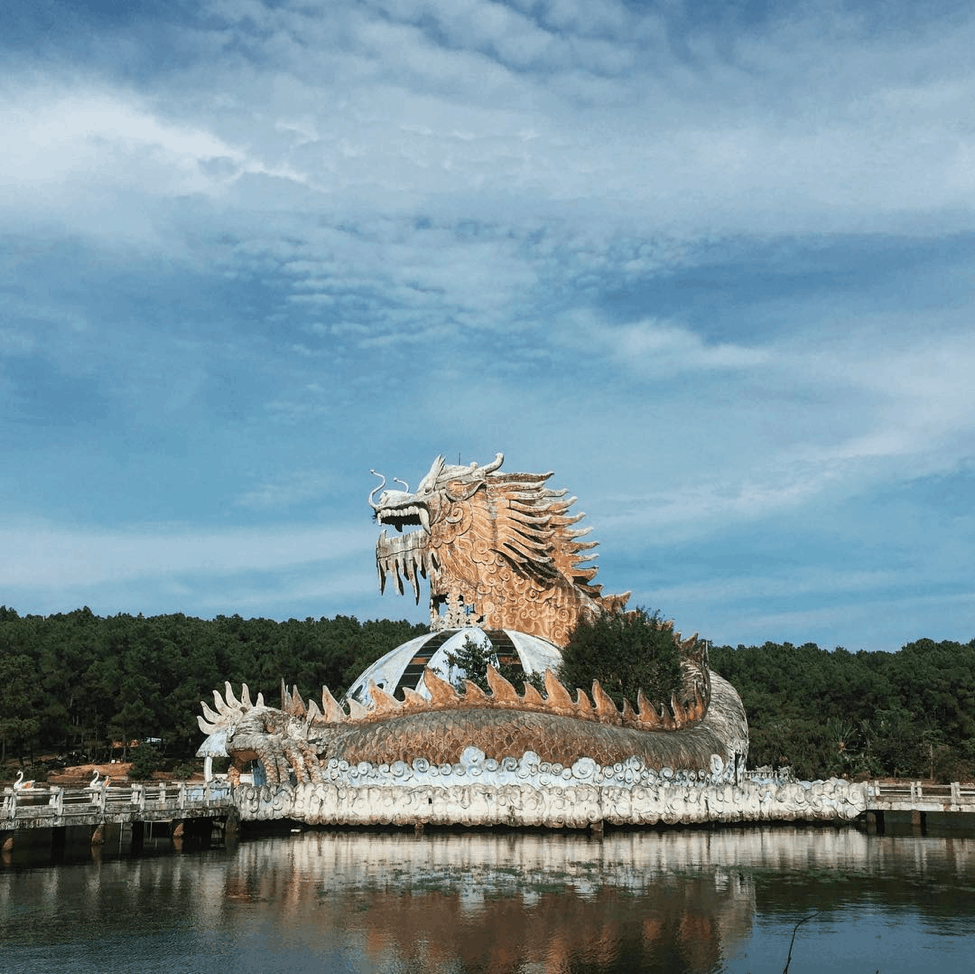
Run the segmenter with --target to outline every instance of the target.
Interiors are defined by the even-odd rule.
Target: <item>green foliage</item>
[[[173,779],[177,781],[184,781],[190,779],[198,769],[193,765],[187,762],[180,762],[173,768],[172,775]]]
[[[749,764],[793,767],[801,777],[814,779],[832,775],[854,778],[886,777],[935,778],[942,781],[973,779],[975,770],[975,640],[967,644],[919,640],[895,652],[851,653],[841,647],[831,652],[812,644],[766,643],[762,646],[713,647],[710,653],[711,667],[735,685],[746,707],[750,729]]]
[[[94,760],[108,759],[112,743],[156,737],[166,740],[168,758],[192,756],[199,744],[198,705],[227,680],[238,686],[243,682],[270,701],[276,699],[281,678],[313,691],[326,684],[338,696],[367,664],[426,629],[420,625],[383,620],[361,623],[353,617],[277,621],[219,616],[211,621],[176,614],[148,617],[121,614],[101,619],[87,608],[49,616],[20,616],[13,608],[1,607],[0,612],[0,759],[31,760],[34,753],[81,753]]]
[[[448,664],[463,671],[464,676],[458,676],[454,683],[456,689],[463,691],[466,678],[486,692],[490,691],[487,679],[487,665],[491,665],[522,694],[526,683],[540,690],[544,689],[543,677],[539,674],[526,674],[520,664],[499,661],[494,649],[466,636],[461,648],[456,652],[450,652],[445,655]]]
[[[149,744],[143,743],[134,749],[132,765],[127,776],[133,780],[143,781],[151,779],[154,774],[161,766],[161,757],[157,749]]]
[[[595,679],[620,707],[626,698],[635,703],[640,688],[650,700],[668,700],[680,683],[680,653],[672,629],[665,625],[659,613],[640,608],[632,612],[603,614],[590,620],[580,620],[565,647],[559,677],[565,686],[588,688]]]
[[[199,744],[198,705],[227,679],[275,701],[282,676],[308,691],[326,684],[338,696],[369,662],[426,630],[423,626],[385,620],[361,622],[350,616],[280,622],[235,616],[204,620],[183,615],[98,617],[87,608],[45,617],[24,615],[0,606],[0,761],[16,759],[24,766],[43,755],[79,753],[95,760],[108,758],[113,740],[165,739],[168,760],[191,757]],[[743,698],[751,728],[750,764],[790,765],[805,778],[897,776],[971,781],[975,775],[975,644],[921,639],[893,652],[828,651],[810,643],[711,648],[711,667],[732,682]],[[603,616],[596,626],[581,626],[566,651],[561,677],[568,685],[588,687],[595,677],[619,703],[624,695],[633,701],[640,684],[648,696],[667,699],[677,679],[676,649],[658,614],[639,613],[639,618]],[[472,660],[468,670],[482,686],[486,662]],[[521,689],[519,667],[501,668],[503,674]]]

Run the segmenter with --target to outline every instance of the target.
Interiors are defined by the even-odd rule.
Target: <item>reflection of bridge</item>
[[[54,788],[4,789],[0,820],[0,832],[9,833],[23,829],[43,829],[62,830],[69,826],[88,826],[95,830],[110,824],[121,825],[132,824],[134,842],[147,822],[198,823],[212,826],[214,820],[237,819],[228,784],[221,782],[201,783],[181,783],[135,784],[124,787],[93,787],[77,789]]]
[[[928,815],[949,816],[968,815],[975,816],[975,786],[954,782],[950,784],[933,784],[916,781],[880,782],[875,780],[867,785],[867,816],[881,828],[886,821],[891,824],[899,821],[923,828],[928,824]],[[950,821],[946,816],[942,821]]]

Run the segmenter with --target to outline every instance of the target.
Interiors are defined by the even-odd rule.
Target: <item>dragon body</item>
[[[198,718],[211,752],[214,740],[233,758],[235,778],[251,759],[261,760],[269,784],[321,783],[325,766],[334,759],[349,766],[365,762],[375,765],[411,764],[420,758],[434,765],[455,764],[467,747],[475,746],[496,761],[533,751],[543,761],[568,767],[584,756],[606,766],[635,757],[648,767],[709,773],[718,757],[722,767],[742,765],[747,748],[747,720],[739,697],[729,683],[707,669],[705,653],[694,638],[683,644],[682,686],[667,704],[650,702],[640,693],[635,707],[625,701],[621,710],[595,681],[590,695],[579,689],[574,696],[547,670],[544,695],[529,684],[522,695],[492,667],[488,668],[489,693],[469,681],[461,693],[427,668],[422,677],[428,697],[407,689],[403,702],[371,684],[371,708],[350,699],[347,710],[323,687],[321,707],[282,687],[282,707],[267,707],[260,695],[254,704],[245,685],[238,700],[228,683],[223,696],[214,690],[215,710],[204,703],[204,716]]]

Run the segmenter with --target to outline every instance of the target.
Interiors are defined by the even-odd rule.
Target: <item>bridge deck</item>
[[[222,782],[194,783],[135,785],[127,787],[68,789],[60,788],[4,789],[2,806],[0,810],[0,830],[43,828],[56,828],[71,825],[100,825],[104,823],[151,822],[184,819],[223,817],[233,806],[229,785]]]
[[[924,783],[918,781],[889,783],[874,781],[868,786],[868,811],[943,812],[975,814],[975,786],[955,782],[943,785]]]

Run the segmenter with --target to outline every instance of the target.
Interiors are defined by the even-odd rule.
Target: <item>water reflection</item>
[[[273,904],[292,941],[310,944],[337,931],[357,930],[364,950],[375,961],[389,957],[412,969],[558,972],[581,960],[601,971],[632,970],[635,962],[694,970],[713,970],[730,949],[748,938],[756,902],[753,879],[728,865],[701,868],[710,858],[709,845],[720,841],[714,834],[653,835],[621,834],[599,841],[571,835],[531,835],[449,834],[410,839],[400,835],[309,834],[289,846],[285,860],[278,842],[257,842],[242,848],[227,887],[227,899]]]
[[[747,972],[782,971],[795,922],[814,911],[817,917],[801,928],[790,971],[815,971],[971,970],[968,946],[975,931],[975,840],[870,836],[853,830],[785,829],[611,833],[600,842],[580,834],[398,834],[316,833],[252,841],[230,850],[0,871],[0,968],[32,974],[49,971],[183,974],[216,970],[297,974],[309,971],[407,972],[601,972],[632,971]]]

